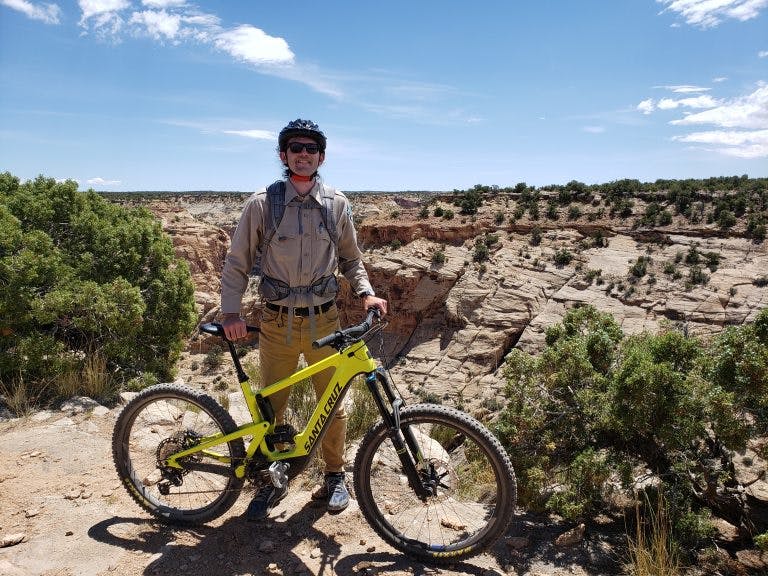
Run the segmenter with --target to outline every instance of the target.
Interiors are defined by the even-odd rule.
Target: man
[[[339,329],[338,311],[335,304],[338,287],[335,275],[337,268],[342,272],[362,301],[363,311],[373,306],[386,315],[387,301],[375,296],[361,259],[349,201],[343,194],[323,184],[317,173],[325,158],[326,137],[313,121],[297,119],[281,130],[278,139],[279,157],[285,168],[285,179],[253,195],[246,203],[226,258],[222,275],[221,301],[222,323],[227,339],[236,340],[246,336],[245,322],[240,316],[241,300],[248,283],[248,275],[254,267],[260,270],[259,294],[264,302],[259,341],[261,385],[269,385],[296,371],[300,354],[311,364],[335,352],[331,347],[313,351],[311,344],[313,340]],[[344,449],[347,415],[341,405],[322,442],[322,453],[325,464],[324,485],[313,494],[313,499],[325,499],[329,512],[339,512],[347,507],[349,500],[344,471]],[[279,489],[270,484],[258,491],[248,509],[247,518],[253,520],[263,519],[287,491],[287,487]],[[289,390],[271,397],[277,424],[283,423]],[[331,377],[330,370],[313,377],[313,385],[319,397]]]

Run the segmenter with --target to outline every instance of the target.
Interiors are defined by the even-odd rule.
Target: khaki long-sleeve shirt
[[[223,268],[221,287],[221,313],[239,313],[243,296],[248,284],[248,276],[255,262],[260,258],[262,275],[284,282],[293,288],[310,286],[322,278],[335,274],[337,269],[346,277],[355,292],[373,291],[361,259],[362,255],[358,246],[349,199],[342,193],[334,189],[333,217],[336,223],[338,241],[335,247],[323,221],[321,202],[322,181],[316,181],[311,191],[302,200],[291,182],[287,179],[285,194],[285,212],[265,254],[261,253],[262,238],[267,230],[266,219],[271,216],[266,189],[258,191],[248,199],[233,237]],[[310,294],[311,305],[318,305],[328,301],[329,297]],[[293,301],[290,297],[272,301],[280,305],[292,305]]]

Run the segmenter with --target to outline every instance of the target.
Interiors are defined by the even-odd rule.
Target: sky
[[[39,176],[76,180],[81,190],[114,191],[254,191],[279,178],[283,170],[276,151],[278,132],[291,120],[305,117],[318,123],[329,140],[321,175],[326,183],[344,191],[448,191],[482,185],[513,186],[520,182],[539,187],[576,180],[590,185],[628,178],[644,181],[740,175],[768,177],[768,0],[481,0],[466,2],[447,0],[330,1],[84,0],[74,1],[0,0],[0,167],[25,181]]]

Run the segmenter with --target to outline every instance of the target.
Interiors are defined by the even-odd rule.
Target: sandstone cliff
[[[545,328],[559,321],[568,308],[587,303],[613,314],[627,334],[674,325],[694,335],[707,336],[751,320],[768,302],[768,246],[743,237],[745,223],[739,222],[725,235],[716,224],[692,224],[676,215],[666,227],[642,228],[634,216],[612,219],[594,209],[598,201],[586,204],[581,216],[569,219],[563,208],[557,218],[511,218],[517,199],[512,195],[487,196],[475,216],[460,216],[449,195],[421,194],[352,194],[359,243],[364,251],[366,265],[378,294],[390,300],[391,312],[383,341],[373,346],[382,350],[405,395],[439,398],[449,402],[478,402],[496,395],[504,383],[499,370],[507,353],[515,346],[534,353],[542,348]],[[202,319],[212,319],[217,314],[219,275],[228,243],[247,195],[221,194],[200,196],[179,195],[147,202],[173,238],[177,253],[189,262],[196,288],[196,299]],[[338,302],[349,322],[359,319],[358,304],[344,285]],[[251,322],[257,323],[260,305],[254,291],[249,292],[244,306]],[[438,207],[458,213],[451,219],[432,215]],[[641,215],[646,205],[637,199],[633,214]],[[487,253],[478,258],[478,239]]]

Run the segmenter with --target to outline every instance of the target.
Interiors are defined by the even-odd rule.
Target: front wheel
[[[244,482],[235,476],[234,468],[245,456],[243,440],[239,438],[226,443],[222,443],[182,459],[181,469],[164,466],[164,461],[173,454],[193,447],[206,437],[233,432],[237,428],[234,420],[214,399],[203,393],[184,386],[169,384],[162,384],[145,389],[128,403],[117,418],[112,441],[113,458],[120,478],[131,496],[141,507],[165,522],[176,524],[200,524],[219,517],[233,505]]]
[[[392,546],[415,559],[436,564],[446,564],[475,555],[490,547],[505,531],[512,518],[516,503],[516,481],[514,471],[508,456],[499,442],[480,422],[468,415],[452,408],[428,404],[405,407],[400,413],[401,431],[410,431],[421,453],[408,455],[415,461],[422,484],[430,488],[432,494],[421,499],[409,484],[400,459],[390,439],[390,431],[383,422],[377,423],[363,438],[355,461],[354,482],[357,499],[364,516],[378,534]]]

